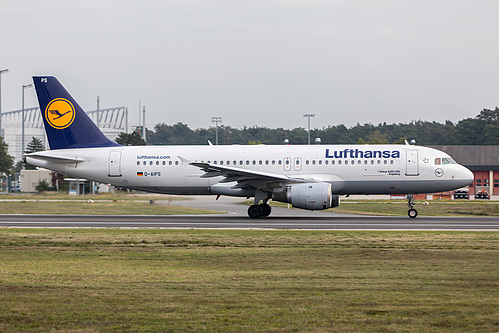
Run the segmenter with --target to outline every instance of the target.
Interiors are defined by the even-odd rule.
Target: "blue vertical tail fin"
[[[96,125],[55,77],[49,76],[34,76],[33,78],[45,128],[51,150],[60,149],[105,147],[120,146],[104,135]]]

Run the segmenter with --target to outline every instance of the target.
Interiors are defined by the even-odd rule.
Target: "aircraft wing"
[[[224,183],[237,182],[236,187],[242,188],[250,186],[261,187],[255,184],[279,182],[284,183],[293,182],[305,182],[301,179],[297,179],[280,174],[270,173],[251,170],[241,168],[196,161],[190,162],[182,158],[181,159],[185,162],[190,165],[197,167],[206,172],[200,178],[223,177],[225,178],[218,183]]]

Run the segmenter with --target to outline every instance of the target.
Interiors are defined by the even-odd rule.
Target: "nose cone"
[[[462,186],[466,186],[472,184],[474,180],[474,176],[472,172],[468,169],[465,167],[463,167],[462,176]]]

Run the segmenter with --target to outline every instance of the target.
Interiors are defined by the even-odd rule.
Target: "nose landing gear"
[[[418,214],[417,210],[415,208],[414,210],[414,205],[415,195],[409,194],[411,195],[407,195],[408,205],[409,208],[408,212],[408,216],[411,218],[416,218]]]

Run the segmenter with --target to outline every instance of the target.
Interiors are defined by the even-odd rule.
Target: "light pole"
[[[1,99],[1,75],[8,72],[10,70],[6,69],[0,69],[0,137],[2,134],[2,126],[1,122],[2,118],[1,113],[1,104],[2,106]]]
[[[143,108],[143,140],[146,141],[147,141],[146,132],[146,109],[144,105]]]
[[[308,145],[310,145],[310,119],[311,117],[315,117],[315,114],[308,113],[303,115],[304,117],[308,117]]]
[[[33,86],[32,84],[23,84],[22,87],[22,140],[21,159],[24,153],[25,131],[25,121],[24,102],[24,92],[26,88],[29,88]]]
[[[218,116],[216,117],[212,117],[212,122],[215,123],[216,123],[216,145],[218,145],[218,124],[222,122],[222,117],[218,117]]]

